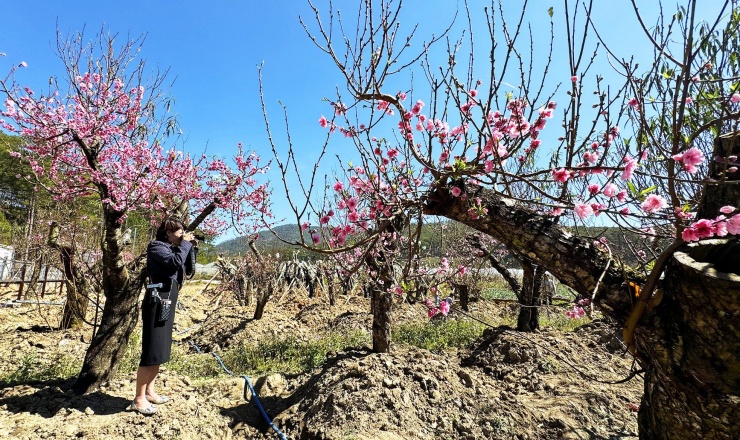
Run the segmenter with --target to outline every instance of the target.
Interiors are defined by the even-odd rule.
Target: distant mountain
[[[298,248],[298,246],[291,246],[279,240],[275,235],[276,234],[284,240],[291,242],[300,242],[299,227],[295,224],[287,224],[274,227],[273,230],[275,234],[269,230],[263,230],[259,232],[259,237],[255,244],[258,250],[270,252],[279,251],[283,249],[289,250]],[[249,251],[248,244],[250,240],[246,237],[239,237],[228,240],[216,245],[217,252],[228,255],[241,254]],[[309,230],[303,232],[304,237],[307,242],[311,241]]]
[[[420,246],[425,256],[441,257],[457,251],[455,243],[462,241],[467,233],[474,232],[471,228],[455,222],[430,222],[423,225],[420,241]],[[634,266],[639,263],[630,250],[627,242],[637,243],[643,241],[638,234],[613,227],[581,228],[578,232],[584,238],[598,239],[602,237],[607,238],[612,254],[630,266]],[[300,257],[311,260],[320,257],[320,255],[303,249],[299,246],[287,244],[277,239],[270,230],[261,230],[256,245],[259,251],[271,253],[280,253],[285,259],[298,250]],[[227,255],[243,254],[249,251],[247,237],[238,237],[223,242],[215,246],[215,253]],[[295,223],[273,227],[274,232],[288,242],[300,242],[299,228]],[[304,238],[307,243],[311,242],[310,231],[313,227],[303,232]],[[506,259],[506,264],[513,267],[518,266],[514,259]]]

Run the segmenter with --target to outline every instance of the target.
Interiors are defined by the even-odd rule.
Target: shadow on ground
[[[74,379],[63,381],[59,380],[25,383],[27,384],[4,384],[0,390],[0,406],[5,406],[9,412],[19,413],[37,414],[46,418],[51,418],[61,410],[68,409],[101,415],[115,414],[124,411],[130,402],[126,399],[109,395],[99,391],[90,394],[78,396],[72,393],[71,389]],[[22,395],[17,395],[9,397],[1,397],[5,394],[4,390],[13,387],[15,394],[25,391]]]

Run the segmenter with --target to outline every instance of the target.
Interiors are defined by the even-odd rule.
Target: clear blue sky
[[[19,83],[44,90],[50,76],[61,74],[61,63],[53,53],[57,26],[64,35],[85,29],[90,38],[103,26],[123,36],[147,34],[142,54],[150,67],[170,68],[171,78],[176,80],[171,90],[181,126],[187,139],[186,150],[195,153],[206,152],[227,156],[239,142],[256,151],[266,160],[271,157],[259,103],[257,65],[264,62],[265,91],[274,131],[278,134],[284,133],[278,100],[288,106],[291,120],[291,135],[302,162],[307,168],[313,165],[325,133],[317,124],[320,114],[329,114],[329,107],[321,98],[333,98],[337,84],[342,85],[336,66],[310,42],[298,20],[299,15],[313,24],[313,16],[305,0],[229,1],[210,2],[184,0],[176,2],[131,0],[118,2],[100,0],[38,1],[5,0],[1,6],[3,27],[0,31],[0,51],[8,55],[0,58],[0,75],[17,62],[26,61],[29,67],[18,73]],[[627,56],[632,53],[644,56],[649,46],[637,26],[629,0],[597,0],[594,20],[603,31],[604,38]],[[417,45],[432,32],[440,32],[450,21],[458,2],[450,0],[406,0],[401,23],[407,31],[415,23],[421,23],[416,40]],[[561,1],[530,0],[529,11],[536,37],[540,31],[545,42],[549,36],[547,8],[554,6],[556,20],[562,16]],[[477,35],[485,35],[486,29],[480,15],[483,7],[490,4],[490,0],[469,0]],[[554,70],[561,72],[559,81],[568,81],[567,60],[562,52],[556,52]],[[281,186],[275,185],[276,212],[279,217],[289,215],[280,197]],[[656,0],[640,0],[641,7],[653,22]],[[721,0],[701,0],[700,9],[716,13]],[[354,13],[357,1],[341,0],[334,3],[341,9]],[[506,0],[504,8],[516,15],[520,1]],[[349,145],[338,138],[332,153],[339,153]],[[327,9],[328,0],[313,0],[322,9]],[[666,5],[666,13],[673,13],[673,2]],[[330,157],[326,170],[337,165]],[[284,136],[277,139],[285,147]],[[559,48],[565,47],[560,37]]]

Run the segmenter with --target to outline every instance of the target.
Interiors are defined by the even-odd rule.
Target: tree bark
[[[552,273],[561,281],[583,296],[590,296],[599,285],[595,302],[605,313],[623,324],[632,308],[632,299],[628,293],[626,282],[634,281],[641,285],[645,279],[628,268],[622,268],[610,261],[608,255],[597,248],[589,241],[575,236],[562,226],[553,222],[551,218],[542,216],[532,210],[519,206],[515,201],[501,196],[489,189],[468,183],[464,186],[466,197],[452,197],[446,187],[437,187],[428,194],[423,208],[425,214],[442,216],[465,224],[498,240],[508,248],[516,251],[524,258]],[[482,205],[489,211],[487,215],[474,218],[468,213],[468,201],[480,197]]]
[[[260,320],[263,316],[264,310],[266,305],[273,293],[273,284],[272,280],[267,280],[269,281],[263,283],[262,291],[256,295],[256,305],[255,312],[253,316],[253,320]]]
[[[373,315],[372,330],[372,351],[375,353],[385,353],[390,352],[391,346],[391,313],[393,301],[392,294],[377,287],[372,288],[372,311]]]
[[[74,258],[75,252],[73,246],[65,246],[58,243],[59,235],[59,225],[55,222],[51,222],[47,244],[54,249],[58,251],[65,275],[66,299],[60,324],[60,329],[80,328],[84,323],[88,305],[92,290],[89,282],[88,277],[84,276],[83,271],[80,267],[76,265]]]
[[[517,323],[517,330],[523,332],[532,332],[539,329],[539,307],[540,303],[542,279],[544,275],[545,271],[542,267],[525,260],[521,258],[520,263],[523,269],[522,284],[521,290],[518,296],[520,307]]]
[[[740,203],[738,195],[740,192],[740,172],[731,173],[727,173],[726,168],[730,166],[737,166],[737,163],[730,163],[714,160],[710,162],[709,175],[712,179],[718,182],[717,184],[708,185],[703,194],[697,217],[703,219],[713,219],[720,215],[719,209],[723,206],[730,204],[736,206]],[[740,135],[737,133],[729,133],[715,139],[713,157],[725,158],[740,155]]]
[[[641,439],[667,439],[686,438],[688,432],[693,438],[712,439],[736,439],[740,433],[740,275],[717,271],[713,263],[722,259],[725,248],[733,245],[732,240],[711,240],[688,246],[676,253],[666,269],[662,302],[648,318],[642,337],[637,339],[639,351],[649,360],[645,377],[645,390],[638,418]],[[740,251],[736,238],[734,251]]]
[[[672,257],[665,271],[663,285],[656,293],[661,302],[643,317],[635,332],[640,365],[646,369],[645,392],[638,419],[641,439],[669,439],[682,438],[735,439],[740,431],[740,272],[740,238],[705,241],[680,248]],[[574,236],[561,226],[483,187],[467,184],[464,189],[468,200],[479,197],[489,214],[477,219],[470,218],[466,198],[450,196],[447,188],[439,187],[431,191],[424,207],[425,214],[442,216],[461,222],[490,235],[544,268],[581,295],[590,296],[595,292],[594,302],[603,313],[621,324],[625,324],[634,300],[627,287],[628,280],[642,285],[645,280],[627,268],[619,267],[589,242]],[[738,201],[736,192],[726,202]],[[724,271],[716,270],[718,264]]]
[[[103,242],[103,290],[105,302],[98,330],[92,339],[84,359],[81,371],[73,387],[73,391],[78,394],[85,394],[95,391],[104,382],[108,381],[126,350],[130,336],[138,321],[139,299],[145,280],[145,263],[139,258],[130,268],[125,265],[122,258],[121,233],[121,226],[118,221],[119,215],[104,211],[105,235]]]
[[[453,283],[454,291],[458,298],[460,302],[461,309],[466,312],[469,312],[470,294],[470,288],[467,284],[461,283]]]

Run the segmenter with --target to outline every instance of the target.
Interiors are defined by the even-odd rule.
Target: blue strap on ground
[[[252,394],[254,401],[261,413],[263,417],[268,423],[271,428],[275,431],[281,440],[288,440],[287,438],[271,420],[262,406],[259,400],[257,393],[254,388],[249,377],[245,375],[240,376],[245,379],[244,398],[246,400],[248,400],[247,395],[247,386]],[[222,360],[217,353],[210,353],[215,357],[218,362],[225,372],[232,376],[235,376],[224,364]]]

